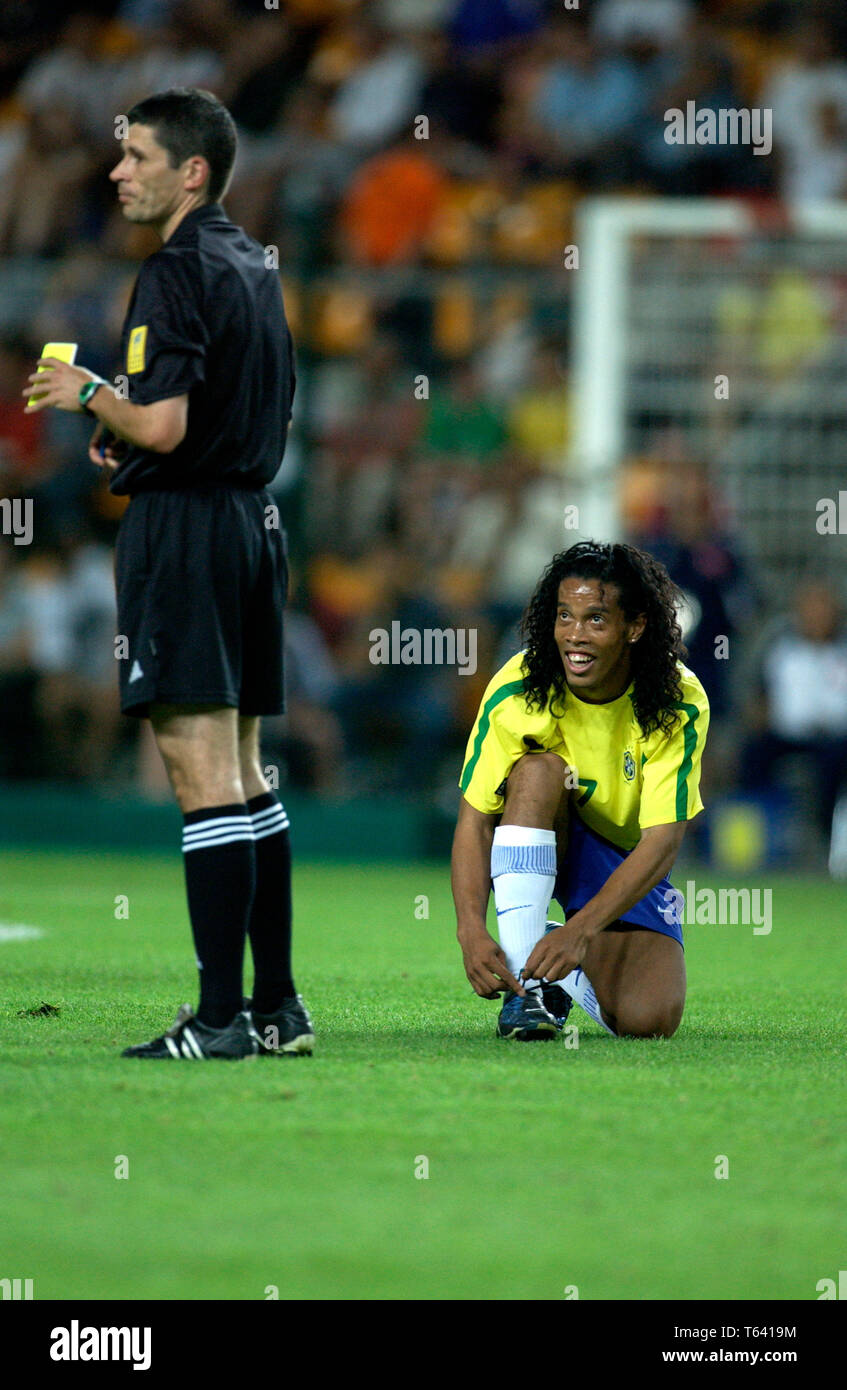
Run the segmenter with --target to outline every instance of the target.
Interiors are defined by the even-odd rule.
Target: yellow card
[[[53,357],[69,364],[74,364],[78,347],[77,343],[48,342],[42,350],[40,357]],[[31,405],[41,399],[40,394],[32,394],[26,404]],[[38,367],[38,373],[50,371],[52,369],[45,367]]]

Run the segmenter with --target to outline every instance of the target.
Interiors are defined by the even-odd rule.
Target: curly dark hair
[[[645,632],[631,650],[634,714],[645,736],[659,728],[670,734],[680,717],[673,707],[681,700],[681,681],[676,662],[687,655],[676,614],[682,596],[663,565],[646,552],[630,545],[587,542],[581,542],[554,556],[538,583],[521,621],[521,639],[525,649],[524,686],[528,708],[563,707],[567,696],[566,674],[554,636],[559,587],[564,578],[575,577],[613,584],[618,588],[619,601],[628,622],[645,613]]]

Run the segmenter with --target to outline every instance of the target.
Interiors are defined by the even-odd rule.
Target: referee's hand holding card
[[[98,388],[107,384],[96,374],[74,363],[76,344],[58,344],[49,343],[45,347],[21,394],[28,399],[23,413],[35,413],[51,406],[73,413],[92,413],[86,410],[86,396],[90,398]],[[125,456],[128,447],[125,441],[118,439],[105,423],[98,420],[88,446],[89,459],[96,465],[114,471]],[[67,350],[62,357],[52,355],[53,351],[58,351]]]

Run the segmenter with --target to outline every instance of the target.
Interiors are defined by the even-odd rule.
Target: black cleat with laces
[[[560,1030],[564,1027],[572,1007],[573,1000],[559,984],[544,982],[542,986],[542,996],[545,1008],[552,1015]]]
[[[181,1006],[174,1024],[165,1034],[145,1044],[128,1047],[121,1055],[125,1057],[170,1060],[238,1060],[255,1056],[260,1052],[259,1040],[254,1036],[247,1012],[238,1013],[230,1024],[220,1029],[211,1028],[197,1020],[192,1009],[187,1004]]]
[[[574,1002],[559,983],[542,982],[542,994],[544,1004],[549,1013],[553,1016],[561,1030],[566,1022]],[[545,934],[560,927],[562,924],[554,920],[547,920],[545,928]]]
[[[506,993],[496,1028],[496,1035],[502,1038],[520,1041],[542,1041],[556,1039],[560,1030],[556,1020],[545,1006],[540,985],[526,989],[525,996],[519,996],[512,991]]]
[[[315,1037],[312,1022],[301,995],[298,994],[283,1001],[279,1009],[271,1014],[261,1014],[252,1009],[252,1002],[245,999],[245,1009],[249,1010],[255,1037],[258,1042],[260,1055],[311,1055],[314,1047]]]

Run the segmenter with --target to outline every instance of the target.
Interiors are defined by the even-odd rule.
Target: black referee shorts
[[[206,491],[150,491],[133,496],[119,529],[115,561],[119,636],[127,637],[126,650],[118,652],[121,708],[124,714],[145,717],[152,702],[225,705],[236,708],[244,715],[272,715],[284,712],[283,663],[283,618],[288,579],[285,532],[265,521],[279,517],[267,492],[223,487]]]

